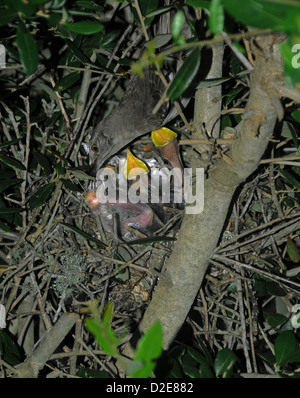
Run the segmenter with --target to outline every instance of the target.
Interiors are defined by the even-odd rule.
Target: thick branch
[[[152,300],[147,309],[139,328],[143,333],[157,320],[161,320],[164,331],[164,348],[167,349],[172,342],[186,318],[200,287],[208,266],[211,257],[220,237],[231,201],[236,188],[250,175],[255,171],[272,135],[277,116],[271,93],[274,86],[274,79],[278,79],[278,84],[282,84],[281,77],[281,63],[274,37],[270,35],[258,38],[260,50],[256,50],[256,62],[255,69],[252,75],[250,96],[245,111],[243,120],[238,126],[239,139],[233,144],[229,155],[232,160],[232,165],[221,159],[218,166],[209,176],[205,183],[205,200],[203,213],[194,215],[186,214],[174,249],[163,272],[170,279],[168,284],[164,279],[160,280],[154,292]]]
[[[64,313],[61,317],[53,327],[46,333],[38,346],[31,356],[23,363],[17,368],[16,373],[17,377],[22,378],[30,378],[37,377],[39,372],[43,367],[55,350],[63,340],[72,328],[76,322],[79,318],[76,314],[72,314]]]

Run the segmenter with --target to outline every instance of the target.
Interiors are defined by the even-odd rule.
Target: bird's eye
[[[97,153],[99,150],[98,148],[94,143],[91,147],[92,150]]]

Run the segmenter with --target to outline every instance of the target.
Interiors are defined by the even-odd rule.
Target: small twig
[[[134,7],[135,7],[139,17],[142,27],[143,32],[146,40],[149,41],[149,36],[146,29],[144,21],[144,18],[141,12],[141,11],[138,0],[134,0]]]
[[[189,139],[182,139],[178,141],[179,145],[201,145],[205,144],[212,145],[231,145],[237,140],[233,139]]]
[[[106,277],[101,278],[101,282],[106,280],[117,274],[122,270],[128,267],[130,267],[156,276],[160,278],[167,278],[167,277],[154,269],[149,269],[134,263],[136,260],[150,250],[150,248],[146,248],[146,250],[141,253],[137,253],[139,254],[130,261],[132,262],[126,262],[109,257],[100,255],[100,257],[105,260],[116,264],[120,264],[121,266],[117,269],[108,275],[104,276]],[[99,253],[96,253],[92,252],[98,257],[99,257]]]
[[[61,317],[53,327],[45,334],[40,343],[33,353],[28,359],[17,367],[15,371],[17,375],[22,378],[30,377],[29,378],[38,376],[39,372],[44,366],[50,357],[69,332],[79,318],[77,315],[65,313]]]
[[[261,239],[261,236],[254,236],[247,241],[244,241],[240,243],[235,243],[244,238],[248,235],[254,235],[259,232],[266,229],[267,231],[264,236],[274,235],[275,233],[284,228],[300,221],[300,215],[297,213],[286,216],[277,218],[255,228],[246,231],[240,234],[228,242],[225,242],[221,244],[216,248],[215,253],[221,253],[225,251],[227,252],[238,248],[245,245],[248,245],[254,241]],[[277,223],[281,224],[273,228],[269,230],[267,229]]]
[[[66,124],[66,129],[68,134],[72,133],[71,132],[71,126],[69,118],[66,111],[61,97],[58,91],[55,91],[55,94],[57,98],[60,108],[65,120]],[[49,74],[49,76],[53,89],[55,86],[55,82],[51,74]]]
[[[23,182],[21,185],[21,193],[22,203],[24,207],[26,200],[26,194],[25,196],[27,181],[28,165],[29,161],[30,147],[31,123],[30,120],[30,108],[29,97],[24,98],[26,97],[21,96],[24,102],[25,106],[25,112],[27,128],[26,129],[26,142],[25,153],[24,164],[25,170],[23,174]],[[22,216],[23,220],[23,227],[25,230],[27,221],[26,216],[26,212],[23,212]]]
[[[114,73],[102,71],[96,69],[92,69],[88,67],[85,68],[81,67],[74,67],[67,65],[58,65],[57,68],[60,69],[65,69],[72,70],[80,72],[90,72],[94,74],[106,75],[113,76],[123,76],[124,74],[124,72],[116,73],[118,72],[112,72]]]
[[[299,162],[295,162],[295,165],[300,165],[300,157],[299,155],[291,155],[293,156],[289,156],[276,158],[262,159],[260,162],[260,164],[276,163],[280,164],[287,164],[291,161],[294,160],[298,160]]]
[[[232,259],[225,256],[215,254],[213,257],[215,259],[233,266],[243,267],[244,268],[251,270],[252,272],[260,274],[270,279],[284,283],[285,285],[290,284],[294,286],[299,289],[300,288],[300,284],[288,279],[262,270],[258,268],[248,264],[235,260]]]
[[[253,66],[245,56],[233,45],[231,40],[229,38],[227,33],[223,32],[221,32],[222,37],[224,37],[225,41],[232,51],[246,68],[250,71],[254,70],[254,68]]]
[[[277,210],[279,216],[283,218],[284,214],[281,207],[278,199],[275,185],[274,168],[274,163],[271,163],[270,168],[269,178],[271,191],[273,201]],[[272,157],[274,153],[274,149],[272,149]],[[299,158],[300,160],[300,157]]]

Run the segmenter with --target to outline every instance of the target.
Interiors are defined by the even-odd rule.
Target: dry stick
[[[283,165],[286,161],[299,160],[300,162],[300,156],[298,155],[292,155],[290,156],[283,157],[279,158],[263,159],[262,159],[260,163],[263,164],[272,163],[270,164],[277,163],[283,163]],[[299,165],[299,161],[298,163],[294,162],[298,165]]]
[[[283,165],[298,167],[300,167],[300,162],[288,161],[289,160],[283,161],[284,160],[280,161],[275,160],[274,163],[274,164]]]
[[[229,38],[227,33],[223,32],[221,32],[221,34],[224,38],[225,41],[229,47],[230,47],[233,52],[241,62],[249,71],[253,71],[254,67],[253,66],[245,56],[239,51],[237,47],[233,45],[231,40]]]
[[[80,92],[77,104],[75,115],[75,119],[79,119],[81,116],[84,110],[89,90],[91,82],[91,78],[92,72],[91,70],[86,70],[83,75],[83,79],[82,79]],[[91,57],[91,63],[95,62],[96,58],[96,55],[94,51]]]
[[[285,267],[282,260],[280,255],[278,251],[277,245],[275,239],[273,235],[271,235],[272,246],[274,251],[276,255],[281,268],[282,273]],[[265,223],[268,221],[265,212],[265,207],[262,201],[262,197],[261,190],[257,189],[258,198],[260,203],[261,208],[263,217]]]
[[[164,58],[177,52],[180,52],[184,50],[192,49],[197,48],[201,48],[207,46],[211,46],[215,44],[220,43],[225,41],[224,37],[220,36],[216,36],[212,39],[208,39],[195,42],[191,42],[176,46],[166,50],[161,53],[160,52],[160,56]],[[233,40],[239,40],[245,38],[257,37],[260,36],[260,37],[271,34],[271,29],[258,29],[252,31],[240,33],[232,34],[228,35],[227,38]],[[286,92],[290,93],[291,92],[284,87],[278,87],[278,91],[282,92]],[[294,95],[299,98],[299,90],[295,90],[296,93],[298,91],[298,96]]]
[[[24,378],[30,378],[37,377],[40,371],[45,365],[48,360],[55,350],[63,340],[72,328],[77,320],[79,319],[78,315],[65,313],[60,318],[54,326],[47,332],[44,335],[38,346],[30,357],[24,362],[20,365],[16,367],[15,372],[17,377]]]
[[[248,281],[244,280],[244,285],[246,296],[246,304],[248,312],[249,330],[250,348],[251,346],[252,361],[254,369],[254,372],[257,372],[257,365],[256,361],[254,344],[253,329],[253,323],[252,312],[249,297]],[[252,282],[250,281],[249,283],[251,284]]]
[[[237,139],[183,139],[179,140],[179,145],[217,145],[229,145],[233,144],[236,140]]]
[[[80,338],[80,342],[82,346],[86,349],[87,353],[94,358],[94,359],[100,366],[100,368],[104,370],[112,376],[112,377],[116,377],[116,376],[112,370],[103,362],[105,361],[100,361],[100,360],[96,354],[100,353],[99,352],[98,350],[94,350],[92,351],[82,339],[83,338]],[[104,355],[106,354],[104,353],[103,353]]]
[[[233,144],[236,140],[235,138],[229,139],[225,139],[203,138],[201,139],[180,139],[178,142],[179,145],[188,145],[192,146],[197,145],[214,145],[212,146],[219,145],[227,145],[229,146]],[[135,141],[135,145],[150,143],[154,143],[150,140],[146,139],[147,140],[141,140]]]
[[[74,67],[67,65],[58,65],[57,68],[60,69],[65,69],[72,70],[80,72],[90,72],[94,74],[107,75],[112,76],[110,75],[117,76],[123,76],[124,74],[124,72],[116,73],[106,72],[95,69],[93,69],[89,67]]]
[[[35,273],[31,271],[30,276],[32,285],[32,289],[36,292],[36,296],[37,300],[40,310],[41,314],[45,327],[46,331],[50,329],[52,325],[50,319],[48,315],[45,311],[45,309],[43,305],[43,297],[38,284]],[[28,264],[29,269],[33,268],[34,257],[34,255],[32,261]]]
[[[103,256],[103,259],[111,262],[117,264],[122,264],[127,266],[138,270],[144,272],[154,275],[158,277],[166,277],[159,272],[154,269],[149,269],[139,265],[132,263],[125,262],[121,260],[114,259],[109,257]],[[117,269],[120,270],[120,268]]]
[[[73,351],[77,352],[79,349],[79,344],[80,346],[79,340],[80,342],[80,337],[82,329],[82,322],[76,322],[75,327],[75,336],[73,346]],[[75,375],[76,374],[76,370],[77,356],[71,356],[70,359],[70,373],[71,375]]]
[[[237,261],[222,255],[215,254],[213,257],[214,259],[219,261],[222,263],[229,264],[227,265],[242,267],[251,270],[252,272],[260,274],[272,280],[279,281],[283,283],[286,287],[286,288],[291,289],[291,288],[286,285],[290,284],[294,286],[299,289],[300,289],[300,284],[298,283],[283,277],[264,271],[263,270],[240,261]],[[217,265],[216,261],[214,265]]]
[[[26,200],[26,186],[27,184],[28,166],[30,150],[30,139],[31,129],[30,114],[30,110],[29,97],[24,98],[26,97],[21,96],[24,102],[25,106],[26,126],[27,124],[26,133],[26,145],[24,163],[25,170],[23,174],[23,180],[24,180],[21,185],[21,193],[22,203],[24,207]],[[24,212],[22,213],[23,223],[23,229],[25,229],[27,224],[26,213]]]
[[[242,334],[242,339],[241,337],[242,342],[243,350],[246,361],[246,363],[247,373],[252,373],[252,369],[248,348],[247,333],[246,320],[244,311],[243,296],[243,292],[241,280],[240,278],[237,278],[236,283],[239,308],[241,322]]]
[[[24,323],[22,328],[18,333],[18,337],[17,342],[19,346],[22,346],[23,338],[25,338],[25,334],[28,333],[28,329],[27,329],[33,317],[37,304],[38,304],[37,299],[35,299],[33,304],[29,316],[28,314],[27,318]]]
[[[206,302],[205,297],[202,287],[200,290],[200,294],[203,306],[204,318],[205,316],[204,329],[205,331],[209,331],[209,326],[208,311],[207,300]],[[208,335],[204,335],[204,336],[207,341],[209,340],[209,336]]]
[[[64,106],[62,99],[58,91],[55,91],[56,96],[62,113],[64,117],[66,124],[67,129],[67,133],[70,134],[71,132],[71,126],[69,118]],[[55,86],[55,82],[51,74],[49,74],[49,76],[53,89]]]
[[[144,254],[152,249],[151,247],[146,247],[143,251],[138,253],[133,259],[131,259],[132,262],[122,262],[122,265],[108,275],[104,276],[103,277],[99,279],[99,283],[101,283],[106,280],[116,275],[122,270],[130,266],[137,268],[137,267],[133,262],[137,260],[139,258],[143,256]],[[116,260],[111,258],[107,258],[107,261],[114,262],[116,262]],[[148,270],[148,272],[150,271],[145,268],[143,268],[143,271],[147,272]],[[97,253],[93,253],[97,256],[98,256]],[[103,258],[102,255],[101,258]]]
[[[246,365],[247,373],[252,373],[252,368],[248,348],[249,347],[247,337],[247,330],[245,313],[244,308],[244,297],[241,278],[237,277],[236,280],[237,295],[241,325],[241,332],[242,330],[241,337],[244,355],[246,360]],[[238,205],[238,201],[234,207],[235,219],[236,221],[234,230],[237,231],[239,222]],[[237,275],[242,274],[240,275],[244,276],[244,269],[239,269],[236,265]],[[236,254],[236,260],[238,260],[238,256]]]
[[[144,18],[141,12],[138,0],[134,0],[134,7],[135,7],[139,17],[142,27],[143,32],[145,37],[147,41],[149,41],[149,37],[145,26],[144,19]]]
[[[273,235],[280,230],[293,224],[299,222],[300,218],[300,215],[297,213],[281,218],[282,217],[277,218],[255,228],[246,231],[241,233],[237,236],[229,241],[230,242],[225,242],[221,244],[216,248],[215,253],[221,253],[231,251],[236,249],[242,246],[247,245],[259,239],[261,239],[261,236],[255,236],[246,241],[239,243],[234,244],[239,240],[245,238],[246,236],[255,234],[265,229],[267,229],[275,224],[280,223],[280,225],[266,231],[266,233],[262,237],[267,237],[265,236]],[[284,223],[285,219],[287,221]]]

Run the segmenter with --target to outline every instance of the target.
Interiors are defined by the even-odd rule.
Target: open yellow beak
[[[151,134],[153,143],[158,147],[161,147],[166,145],[173,141],[177,136],[177,134],[171,130],[165,127],[160,127],[162,128],[152,131],[152,133]]]
[[[127,158],[124,169],[124,172],[126,179],[131,180],[135,179],[138,176],[149,172],[149,170],[146,164],[141,160],[134,156],[128,148],[127,149]]]

